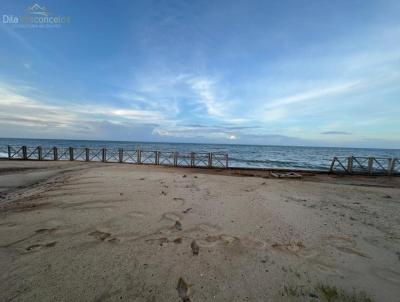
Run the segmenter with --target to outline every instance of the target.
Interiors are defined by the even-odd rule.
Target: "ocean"
[[[229,167],[275,168],[308,169],[328,170],[333,157],[336,156],[348,156],[400,157],[400,149],[349,148],[327,147],[285,146],[238,145],[216,144],[165,143],[135,142],[109,141],[79,140],[34,139],[26,139],[0,138],[0,157],[7,157],[7,145],[17,145],[53,147],[54,146],[65,147],[118,148],[149,150],[189,152],[219,152],[228,153],[229,157]]]

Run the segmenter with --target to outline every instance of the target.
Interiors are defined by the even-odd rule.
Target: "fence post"
[[[212,165],[212,153],[208,153],[208,167],[210,167],[211,169]]]
[[[190,165],[191,167],[195,167],[195,153],[193,152],[191,152],[191,160]]]
[[[348,172],[350,175],[353,171],[353,156],[349,156],[347,160],[348,160],[347,167]]]
[[[226,168],[228,168],[228,154],[225,154]]]
[[[155,153],[155,165],[159,165],[159,151],[154,151]]]
[[[174,166],[178,166],[178,153],[176,150],[174,153]]]
[[[11,159],[11,147],[12,146],[8,145],[8,159]]]
[[[74,160],[74,152],[73,147],[69,147],[69,160],[72,161]]]
[[[123,161],[123,148],[119,148],[118,152],[119,156],[119,162],[122,163]]]
[[[139,149],[137,149],[137,164],[141,164],[141,150]]]
[[[56,161],[58,160],[58,152],[57,147],[53,147],[53,153],[55,162]]]
[[[23,159],[26,160],[27,160],[27,147],[26,146],[22,146]]]
[[[373,163],[374,159],[373,157],[369,157],[368,160],[368,170],[369,174],[372,174],[373,172]]]
[[[85,161],[89,162],[88,161],[90,160],[89,153],[89,148],[85,148]]]
[[[41,161],[43,160],[42,153],[42,147],[40,146],[38,146],[38,160]]]
[[[395,160],[395,158],[390,158],[388,164],[388,175],[392,175],[394,170]]]
[[[106,148],[102,148],[102,162],[106,162]]]

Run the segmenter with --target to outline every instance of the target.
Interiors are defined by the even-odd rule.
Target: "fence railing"
[[[94,162],[106,162],[159,165],[190,167],[227,168],[228,168],[228,154],[222,153],[216,153],[194,152],[185,153],[173,151],[166,151],[136,150],[120,148],[94,148],[72,147],[45,147],[39,146],[35,147],[25,146],[9,146],[5,149],[0,150],[8,154],[8,159],[33,160],[61,160]]]
[[[27,146],[3,146],[0,146],[0,153],[8,159],[37,160],[61,160],[95,162],[105,162],[160,165],[182,167],[228,168],[228,154],[222,153],[190,152],[138,150],[119,148],[95,148],[73,147],[45,147],[39,146],[35,147]],[[381,175],[400,175],[400,158],[366,157],[351,156],[347,157],[334,157],[330,165],[329,172],[333,173],[352,174]]]
[[[362,174],[377,175],[381,174],[390,175],[400,174],[400,158],[392,158],[370,157],[359,157],[351,156],[349,157],[334,157],[331,163],[330,172],[335,173],[358,174]]]

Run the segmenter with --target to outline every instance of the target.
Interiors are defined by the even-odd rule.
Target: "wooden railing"
[[[32,160],[67,160],[72,161],[128,163],[188,167],[228,168],[228,154],[222,153],[190,152],[138,150],[120,148],[95,148],[73,147],[50,147],[12,146],[8,146],[0,146],[0,153],[4,154],[8,159]],[[400,175],[400,158],[366,157],[361,157],[351,156],[349,157],[333,157],[330,167],[329,172],[333,173],[350,174],[379,175]]]
[[[92,161],[105,162],[143,164],[191,167],[226,168],[228,168],[228,154],[222,153],[216,153],[194,152],[185,153],[173,151],[164,151],[136,150],[120,148],[94,148],[72,147],[45,147],[39,146],[35,147],[25,146],[13,146],[9,145],[5,151],[8,155],[8,159],[31,160],[55,160],[84,161],[88,162]]]
[[[400,158],[392,158],[370,157],[359,157],[351,156],[349,157],[334,157],[331,163],[330,172],[335,173],[356,174],[383,175],[393,175],[400,174]]]

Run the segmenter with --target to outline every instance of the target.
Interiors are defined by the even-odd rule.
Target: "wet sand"
[[[256,177],[237,175],[252,174],[241,171],[214,171],[100,163],[4,161],[0,165],[0,301],[390,301],[399,301],[400,291],[400,177],[337,177],[326,175],[308,175],[300,179],[270,179],[267,172],[258,172]]]

